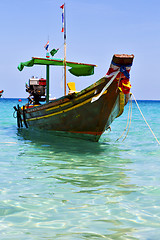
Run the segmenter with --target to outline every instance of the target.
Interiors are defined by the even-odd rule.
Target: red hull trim
[[[88,132],[76,131],[67,131],[71,133],[85,134],[97,136],[95,135],[100,136],[101,136],[103,132],[92,132],[88,131],[90,132],[86,131]]]

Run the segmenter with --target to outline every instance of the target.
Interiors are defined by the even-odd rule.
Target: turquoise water
[[[18,131],[16,125],[16,119],[13,118],[13,106],[18,104],[18,99],[0,99],[0,176],[0,239],[4,240],[8,239],[17,240],[49,240],[53,239],[60,240],[124,239],[157,240],[160,238],[160,147],[149,130],[139,112],[135,103],[133,105],[132,121],[129,133],[126,139],[122,143],[123,137],[116,143],[116,139],[120,137],[126,125],[129,105],[125,108],[124,114],[116,120],[111,126],[112,130],[104,133],[99,143],[94,143],[70,138],[54,137],[49,133],[43,131],[39,132],[34,131],[30,132],[26,129]],[[138,101],[140,107],[149,124],[160,141],[160,101]],[[24,99],[20,105],[25,104]]]

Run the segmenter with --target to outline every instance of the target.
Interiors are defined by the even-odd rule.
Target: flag
[[[45,46],[44,47],[48,52],[49,45],[49,41],[48,40]]]
[[[59,49],[52,49],[50,52],[51,55],[53,56],[57,53]]]
[[[62,28],[61,32],[64,32],[64,4],[59,7],[62,9]]]
[[[59,7],[63,9],[64,9],[64,4]]]

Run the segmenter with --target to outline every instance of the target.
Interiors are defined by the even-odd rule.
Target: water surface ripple
[[[16,121],[12,116],[13,112],[13,106],[18,103],[17,99],[0,99],[0,164],[1,168],[0,183],[0,233],[1,239],[6,240],[10,239],[15,240],[19,239],[24,240],[39,240],[43,239],[47,240],[54,239],[58,240],[111,239],[158,240],[160,235],[160,148],[149,131],[137,109],[135,104],[133,104],[133,112],[131,128],[128,136],[124,142],[120,139],[117,143],[116,140],[122,133],[126,125],[128,106],[127,106],[123,115],[112,124],[112,131],[104,133],[99,143],[94,143],[76,139],[54,136],[52,132],[47,132],[24,129],[17,130]],[[146,101],[139,101],[140,107],[158,138],[160,139],[160,102]]]

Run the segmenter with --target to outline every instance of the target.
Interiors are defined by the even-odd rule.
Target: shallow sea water
[[[158,145],[139,112],[135,103],[133,103],[132,122],[127,138],[123,141],[123,137],[118,141],[115,140],[120,137],[126,126],[129,105],[126,106],[124,114],[113,122],[111,126],[112,130],[104,133],[98,143],[94,143],[77,139],[54,136],[49,132],[37,131],[30,131],[27,129],[17,130],[16,121],[13,117],[13,106],[18,104],[18,99],[0,99],[0,239],[5,240],[39,240],[43,239],[48,240],[54,239],[59,240],[126,239],[143,240],[156,240],[160,239],[160,145]],[[160,141],[160,101],[138,101],[140,107],[150,126]],[[27,101],[23,99],[21,105]]]

